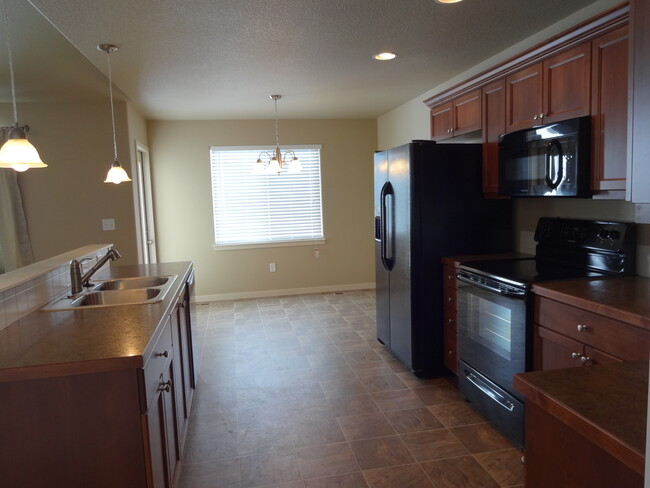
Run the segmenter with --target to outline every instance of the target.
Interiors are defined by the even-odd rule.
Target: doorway
[[[138,245],[139,261],[144,264],[155,263],[157,262],[155,233],[151,181],[150,164],[148,148],[136,141],[136,189],[137,193],[136,204],[136,219],[138,231]]]

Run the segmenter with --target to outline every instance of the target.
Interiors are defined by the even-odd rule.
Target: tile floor
[[[199,305],[194,337],[202,351],[197,361],[198,381],[184,454],[181,488],[238,488],[261,487],[290,488],[499,488],[523,486],[521,454],[464,402],[451,382],[444,379],[420,380],[405,369],[375,338],[375,300],[373,291],[350,292],[221,302]]]

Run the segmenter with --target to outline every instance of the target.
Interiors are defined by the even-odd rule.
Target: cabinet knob
[[[163,351],[165,352],[160,353],[156,353],[156,356],[159,357],[163,357],[168,358],[169,356],[169,354],[167,350]]]
[[[454,323],[454,319],[450,318],[449,317],[448,322],[449,324],[453,324]]]
[[[582,356],[580,359],[580,360],[583,365],[587,365],[591,364],[591,358],[587,356]]]
[[[572,358],[574,359],[578,359],[582,357],[582,355],[576,352],[573,352],[571,355]]]
[[[588,328],[587,326],[582,324],[578,324],[577,327],[578,332],[582,332],[586,330]]]
[[[538,120],[539,117],[536,113],[533,117],[533,120]]]
[[[543,113],[542,112],[539,116],[540,119],[546,118],[547,116],[547,114]]]
[[[172,387],[172,381],[171,379],[166,382],[160,384],[159,391],[170,392]]]
[[[456,277],[454,275],[450,274],[448,276],[447,274],[447,278],[448,280],[452,280]]]
[[[453,356],[454,355],[454,351],[453,350],[449,350],[448,353],[449,356]]]
[[[453,300],[453,297],[448,297],[448,302],[453,302],[454,298]]]

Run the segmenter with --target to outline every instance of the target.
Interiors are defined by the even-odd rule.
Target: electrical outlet
[[[315,259],[319,259],[320,257],[320,250],[318,249],[314,249],[313,254],[314,252],[314,257]]]
[[[276,272],[276,264],[274,263],[270,263],[269,266],[269,271],[273,273]]]

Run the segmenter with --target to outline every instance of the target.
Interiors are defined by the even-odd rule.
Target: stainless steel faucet
[[[100,269],[107,261],[119,259],[121,256],[117,249],[111,248],[85,275],[81,276],[81,262],[75,259],[70,262],[71,290],[71,296],[75,296],[82,292],[84,284],[87,284],[92,275]]]

